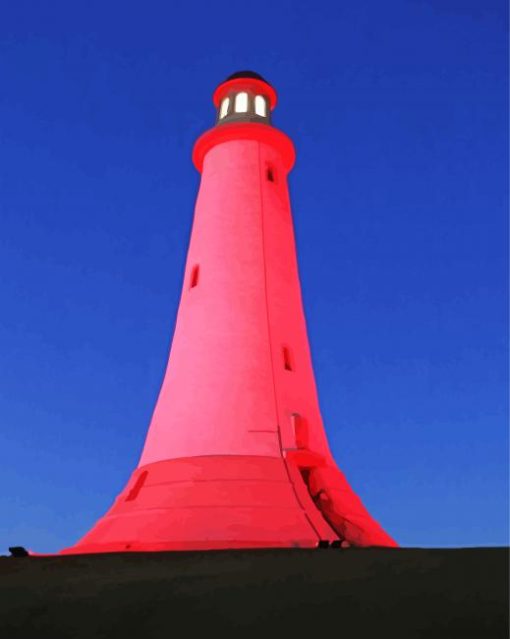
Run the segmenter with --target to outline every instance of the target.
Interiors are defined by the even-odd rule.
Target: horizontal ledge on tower
[[[202,173],[204,158],[208,151],[218,144],[236,140],[252,140],[261,142],[273,147],[281,155],[286,173],[291,170],[295,161],[295,151],[294,146],[290,138],[280,130],[264,124],[249,122],[241,123],[226,123],[220,127],[215,127],[202,134],[195,143],[192,155],[192,161],[198,171]]]

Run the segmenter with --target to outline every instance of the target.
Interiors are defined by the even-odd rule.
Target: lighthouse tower
[[[216,124],[196,141],[192,159],[201,177],[175,330],[168,365],[139,464],[110,509],[80,541],[61,553],[276,547],[313,547],[331,545],[397,545],[370,516],[337,467],[329,449],[319,409],[300,290],[287,178],[296,157],[291,139],[270,124],[277,97],[274,88],[255,72],[238,72],[219,85],[212,98],[217,111]]]

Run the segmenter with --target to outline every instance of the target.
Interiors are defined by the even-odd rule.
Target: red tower
[[[216,126],[199,137],[192,156],[201,178],[176,325],[168,365],[138,467],[110,509],[80,541],[62,553],[267,547],[313,547],[331,542],[358,545],[396,546],[390,536],[372,519],[335,464],[328,445],[320,414],[302,304],[286,175],[295,163],[292,140],[271,125],[271,111],[277,102],[274,88],[253,71],[233,74],[215,90],[213,98],[217,111]]]

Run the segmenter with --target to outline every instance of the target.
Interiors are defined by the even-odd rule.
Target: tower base
[[[289,547],[312,548],[328,542],[339,541],[338,536],[325,520],[315,505],[298,471],[282,458],[255,456],[226,456],[220,455],[174,459],[158,462],[138,468],[111,508],[83,538],[72,547],[62,550],[60,554],[73,554],[134,551],[200,550],[271,547]]]

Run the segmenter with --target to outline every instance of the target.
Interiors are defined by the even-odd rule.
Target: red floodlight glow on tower
[[[110,509],[80,541],[60,553],[69,554],[105,552],[273,547],[314,547],[332,542],[359,545],[397,546],[394,541],[368,513],[339,470],[330,452],[320,414],[302,304],[287,181],[295,156],[291,139],[271,125],[271,111],[277,102],[275,89],[254,72],[241,72],[229,77],[213,94],[218,112],[216,126],[202,135],[194,146],[193,161],[201,176],[181,296],[168,365],[138,466]]]

